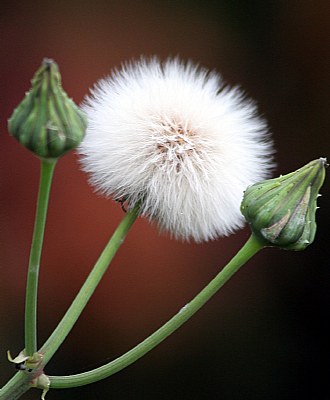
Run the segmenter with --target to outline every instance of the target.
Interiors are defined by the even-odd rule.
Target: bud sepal
[[[61,78],[57,64],[52,59],[44,59],[41,66],[32,79],[32,86],[22,101],[14,111],[8,122],[8,129],[12,136],[16,138],[23,146],[35,153],[39,157],[48,159],[57,158],[79,145],[84,136],[87,124],[86,118],[84,114],[62,88],[61,82]]]
[[[286,175],[273,179],[266,180],[248,187],[244,194],[243,200],[241,206],[241,211],[253,232],[266,246],[275,246],[286,249],[297,250],[302,250],[312,243],[315,237],[316,229],[315,213],[317,208],[316,201],[319,194],[319,190],[324,181],[325,176],[326,158],[320,158],[309,163],[296,171]]]

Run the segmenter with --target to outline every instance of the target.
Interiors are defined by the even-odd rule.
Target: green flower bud
[[[325,178],[326,158],[320,158],[309,163],[296,171],[278,178],[266,180],[248,187],[244,194],[243,200],[241,206],[241,211],[247,221],[250,225],[253,232],[265,245],[272,246],[277,246],[285,249],[300,250],[304,249],[313,242],[316,231],[315,213],[317,208],[316,203],[319,190],[323,183]]]
[[[10,133],[24,146],[42,158],[58,158],[68,151],[78,146],[84,136],[87,124],[85,116],[75,103],[71,100],[63,90],[61,84],[61,78],[57,64],[52,60],[48,59],[44,59],[42,64],[32,80],[32,87],[20,104],[14,111],[8,122],[8,128]]]

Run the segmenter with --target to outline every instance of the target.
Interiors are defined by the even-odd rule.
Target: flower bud
[[[71,100],[63,90],[61,84],[61,78],[57,64],[52,60],[48,59],[44,59],[42,64],[32,80],[32,87],[20,104],[14,111],[8,122],[8,130],[21,144],[42,158],[58,158],[68,151],[78,146],[84,136],[87,124],[85,116],[75,103]]]
[[[315,216],[316,210],[316,200],[319,195],[318,192],[323,183],[325,176],[326,158],[320,158],[309,163],[296,171],[278,178],[266,180],[248,187],[244,194],[243,200],[241,206],[241,211],[247,221],[250,225],[253,232],[258,238],[268,246],[277,246],[281,248],[296,250],[303,250],[314,241],[316,230]]]

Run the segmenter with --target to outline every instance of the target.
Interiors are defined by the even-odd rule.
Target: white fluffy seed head
[[[98,82],[83,106],[88,118],[88,127],[86,136],[79,149],[83,168],[90,176],[90,181],[99,191],[116,199],[125,199],[130,207],[141,201],[141,213],[157,224],[161,231],[169,232],[173,237],[184,240],[194,239],[197,243],[228,234],[243,225],[243,218],[239,210],[244,190],[249,185],[266,178],[272,167],[272,146],[265,121],[257,116],[254,103],[245,99],[243,93],[237,88],[227,89],[219,75],[178,59],[169,59],[162,64],[157,58],[142,59],[137,62],[127,64],[107,78]]]

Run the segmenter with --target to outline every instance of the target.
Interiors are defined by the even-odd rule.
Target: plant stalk
[[[132,210],[128,211],[109,241],[89,275],[84,284],[81,288],[73,302],[52,334],[39,351],[44,356],[40,367],[44,367],[61,345],[73,327],[95,290],[97,286],[107,269],[111,261],[115,255],[118,249],[123,242],[129,230],[139,214],[140,206],[136,205]]]
[[[0,399],[3,400],[15,400],[19,399],[22,395],[30,389],[29,381],[30,379],[26,372],[20,371],[19,371],[7,382],[5,386],[3,386],[0,390]]]
[[[110,376],[128,366],[146,354],[176,330],[199,310],[250,258],[263,248],[263,245],[253,234],[237,254],[233,258],[219,273],[191,302],[187,304],[173,317],[160,328],[139,344],[123,355],[109,363],[97,368],[83,373],[66,376],[49,376],[50,382],[50,388],[70,388],[90,384]]]
[[[37,300],[38,282],[40,263],[44,234],[47,213],[50,191],[54,169],[56,165],[56,159],[49,160],[43,159],[41,161],[41,171],[37,204],[35,222],[28,269],[26,291],[25,314],[25,351],[27,355],[32,356],[37,350]]]

